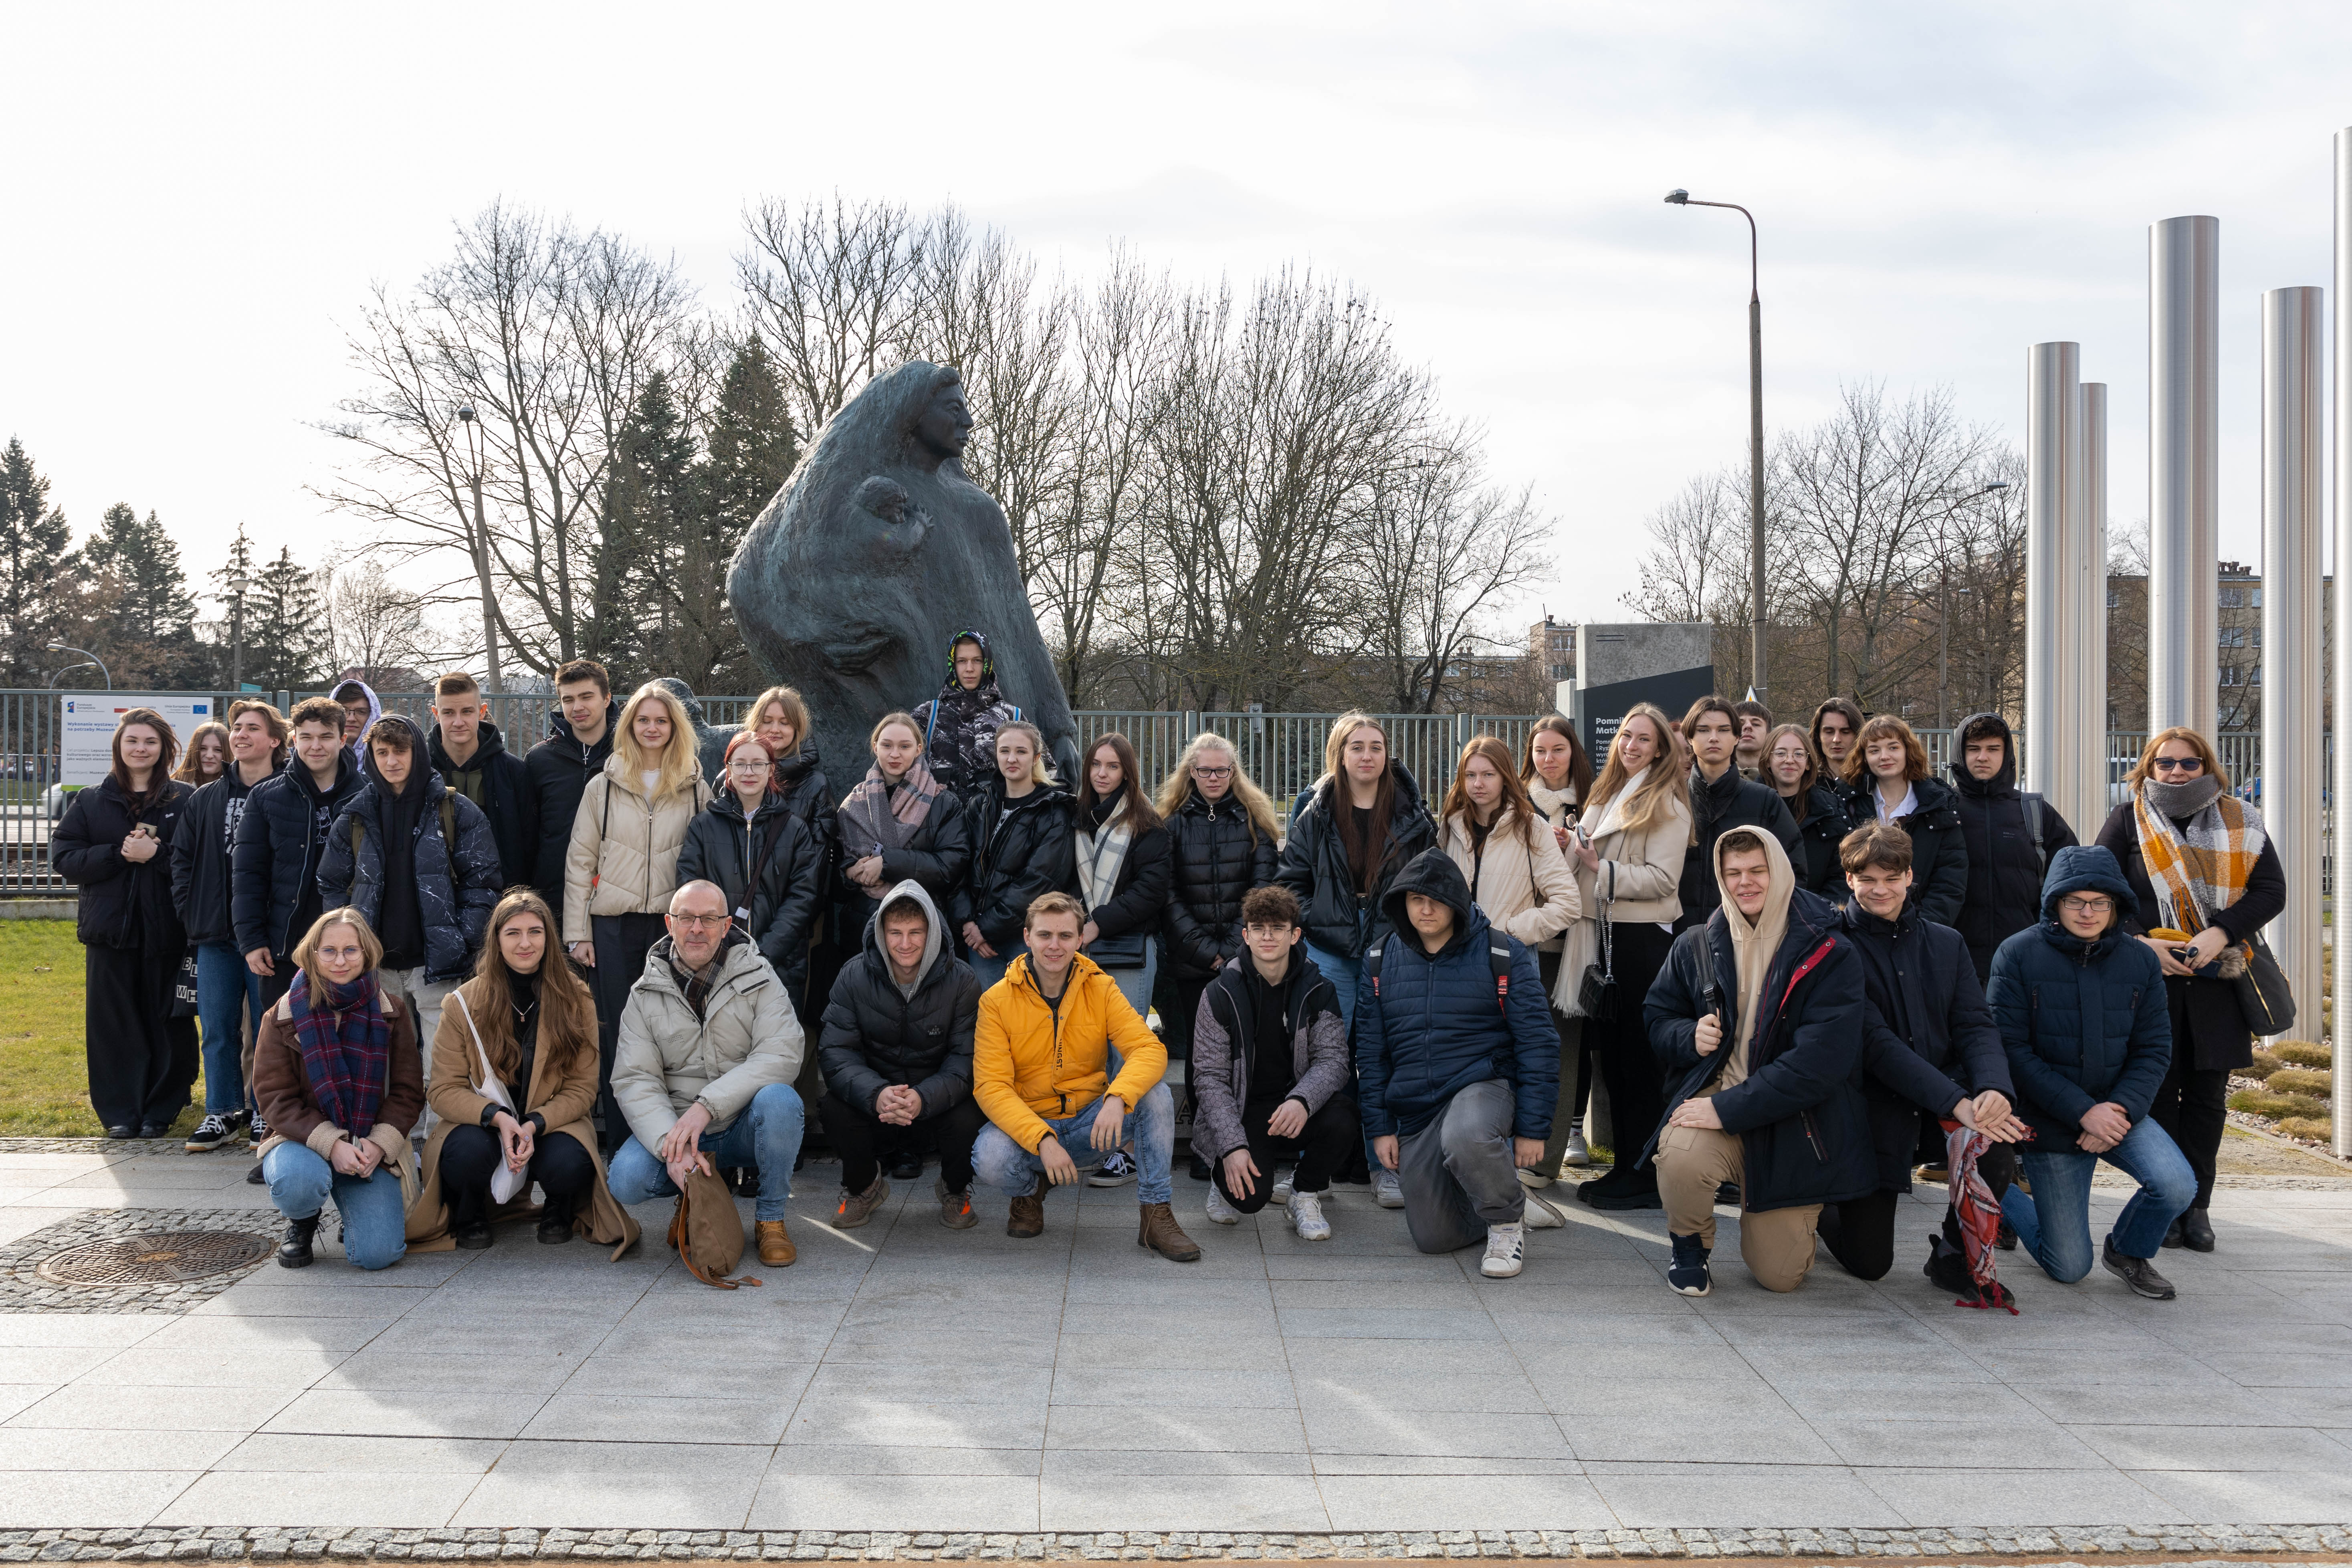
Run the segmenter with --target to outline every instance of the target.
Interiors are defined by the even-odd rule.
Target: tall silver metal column
[[[2102,382],[2081,384],[2072,510],[2068,521],[2074,566],[2074,593],[2071,604],[2072,682],[2077,704],[2070,731],[2061,740],[2070,750],[2074,786],[2071,795],[2054,798],[2067,822],[2098,825],[2105,816],[2107,705],[2106,635],[2107,385]]]
[[[2266,830],[2290,876],[2288,904],[2269,930],[2270,942],[2297,1001],[2320,995],[2321,965],[2319,888],[2321,756],[2321,544],[2325,523],[2323,400],[2323,289],[2302,287],[2273,289],[2263,296],[2263,506],[2262,812]]]
[[[2026,662],[2024,702],[2023,787],[2060,803],[2074,801],[2076,792],[2073,732],[2081,727],[2073,619],[2079,577],[2074,519],[2078,504],[2076,470],[2080,457],[2079,344],[2069,342],[2035,343],[2029,351]]]
[[[2346,891],[2344,854],[2352,844],[2352,319],[2345,306],[2352,298],[2352,126],[2338,131],[2334,142],[2334,279],[2336,310],[2332,331],[2334,500],[2333,746],[2331,781],[2337,895]],[[2330,1038],[2336,1068],[2333,1082],[2333,1149],[2339,1155],[2352,1155],[2352,968],[2343,946],[2335,947]],[[2315,876],[2315,867],[2289,868],[2291,895],[2296,875]],[[2315,1016],[2306,1030],[2313,1038],[2320,1037]],[[2331,921],[2331,936],[2340,936],[2345,928]]]
[[[2148,721],[2150,731],[2186,724],[2210,737],[2217,711],[2218,441],[2218,219],[2183,216],[2151,225],[2149,239],[2150,535]]]

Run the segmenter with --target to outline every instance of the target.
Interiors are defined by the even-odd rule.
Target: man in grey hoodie
[[[919,1122],[935,1131],[942,1173],[935,1184],[943,1226],[968,1229],[977,1221],[971,1201],[973,1142],[985,1120],[971,1093],[973,1043],[982,987],[971,968],[945,951],[943,919],[919,881],[898,882],[882,900],[857,956],[845,964],[833,984],[822,1024],[818,1056],[827,1088],[819,1106],[824,1128],[843,1159],[843,1185],[834,1226],[845,1229],[864,1225],[889,1194],[888,1180],[878,1168],[877,1149],[886,1127],[907,1128]]]

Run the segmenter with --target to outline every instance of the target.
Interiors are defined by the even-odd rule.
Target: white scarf
[[[1595,841],[1623,827],[1625,805],[1636,795],[1650,768],[1646,765],[1629,777],[1606,803],[1597,822],[1589,826],[1588,831]]]
[[[1608,902],[1603,899],[1604,880],[1596,875],[1594,899],[1584,902],[1585,913],[1566,929],[1560,964],[1551,1000],[1566,1017],[1582,1016],[1580,1000],[1583,972],[1601,958],[1601,922],[1610,919]],[[1640,787],[1649,770],[1647,766],[1633,774],[1603,805],[1598,820],[1586,828],[1596,849],[1605,836],[1622,829],[1624,805]]]
[[[1115,811],[1098,834],[1091,834],[1083,824],[1076,829],[1076,858],[1081,894],[1089,914],[1114,897],[1118,878],[1132,836],[1127,800],[1123,793]]]

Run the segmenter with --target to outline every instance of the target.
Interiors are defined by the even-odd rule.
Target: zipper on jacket
[[[1822,1142],[1819,1133],[1814,1113],[1810,1108],[1801,1113],[1801,1123],[1807,1139],[1811,1147],[1817,1163],[1826,1163],[1826,1157]]]

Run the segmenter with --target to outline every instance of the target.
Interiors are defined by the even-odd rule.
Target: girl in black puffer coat
[[[1913,842],[1914,906],[1923,919],[1943,925],[1956,925],[1968,891],[1969,855],[1954,790],[1930,775],[1926,749],[1906,721],[1888,713],[1867,719],[1847,759],[1847,831],[1884,819],[1904,827]]]
[[[169,850],[194,786],[169,778],[177,742],[166,721],[152,708],[125,712],[114,734],[112,771],[100,784],[77,791],[51,839],[51,862],[60,876],[79,887],[76,933],[85,947],[86,1051],[89,1101],[110,1138],[162,1137],[186,1104],[198,1067],[195,1019],[173,1016],[174,989],[187,942],[172,898]]]
[[[721,888],[740,928],[757,945],[783,983],[805,1027],[813,1015],[807,992],[809,937],[821,905],[826,852],[784,796],[772,790],[773,763],[766,743],[755,733],[738,733],[728,744],[721,792],[688,823],[677,859],[677,881],[709,880]]]
[[[1075,798],[1054,779],[1036,725],[1012,720],[999,727],[993,743],[998,773],[965,801],[966,836],[973,849],[971,873],[953,893],[951,920],[968,949],[967,960],[984,989],[1001,980],[1014,958],[1026,951],[1024,932],[1028,904],[1049,891],[1075,892]]]
[[[1202,994],[1220,967],[1243,954],[1241,904],[1247,892],[1273,882],[1278,863],[1278,829],[1269,800],[1242,769],[1231,742],[1214,732],[1203,732],[1192,742],[1160,792],[1156,805],[1166,824],[1171,844],[1171,880],[1167,907],[1165,939],[1174,993],[1174,1016],[1165,1019],[1163,1037],[1172,1060],[1189,1060],[1193,1027]]]

